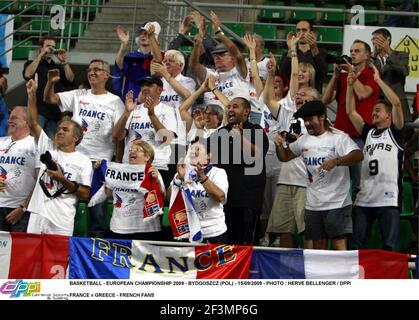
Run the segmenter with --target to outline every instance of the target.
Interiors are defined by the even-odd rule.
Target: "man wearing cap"
[[[159,171],[167,189],[172,179],[168,173],[168,168],[171,152],[170,143],[176,136],[176,120],[174,110],[167,105],[160,102],[160,95],[163,89],[163,82],[158,77],[150,76],[140,80],[140,85],[142,86],[139,98],[140,104],[138,104],[133,92],[129,91],[126,97],[125,106],[125,110],[113,130],[113,136],[115,140],[120,141],[125,138],[125,149],[123,162],[128,162],[129,150],[132,142],[136,140],[142,140],[151,144],[155,152],[153,164]]]
[[[219,90],[230,100],[234,97],[240,94],[249,95],[249,87],[246,79],[248,71],[247,70],[246,62],[238,47],[223,33],[220,26],[221,24],[219,19],[215,13],[211,12],[211,16],[214,30],[217,37],[220,42],[212,52],[216,70],[212,70],[199,63],[200,49],[203,39],[203,35],[199,33],[195,39],[195,43],[190,57],[189,66],[195,74],[200,83],[204,82],[209,74],[213,74],[217,80],[217,85],[213,92],[209,92],[205,93],[204,98],[205,104],[218,104],[223,106],[214,93],[215,90]]]
[[[303,118],[308,134],[303,135],[294,142],[289,144],[279,134],[275,142],[277,146],[277,153],[281,161],[289,161],[301,155],[306,167],[308,180],[305,216],[305,231],[304,235],[306,240],[313,240],[313,249],[327,249],[327,240],[331,238],[334,250],[346,250],[346,236],[352,232],[351,206],[352,202],[349,193],[350,183],[348,167],[363,160],[363,153],[347,134],[331,127],[327,121],[325,105],[320,101],[311,101],[306,103],[294,114],[294,118]]]
[[[141,86],[138,81],[150,75],[150,65],[151,61],[156,54],[153,50],[148,32],[151,26],[153,26],[155,39],[157,39],[161,29],[160,25],[156,22],[145,22],[138,30],[135,40],[135,42],[138,47],[136,51],[125,54],[129,43],[129,32],[126,33],[122,25],[118,25],[116,29],[121,44],[116,57],[114,68],[112,83],[115,91],[121,98],[124,102],[127,93],[131,90],[134,92],[134,96],[136,99],[141,90]]]
[[[110,161],[113,156],[112,130],[121,116],[124,110],[124,105],[120,98],[106,90],[106,83],[110,76],[110,67],[107,62],[99,59],[95,59],[91,61],[87,70],[87,76],[91,89],[78,89],[70,91],[58,93],[54,93],[54,84],[59,80],[58,71],[54,70],[50,70],[48,74],[48,80],[44,94],[44,100],[48,103],[58,104],[62,112],[69,111],[73,113],[72,119],[80,125],[83,131],[84,135],[82,142],[77,146],[77,150],[89,157],[92,162],[104,159]],[[90,211],[90,215],[91,219],[89,229],[90,236],[101,237],[105,236],[106,214],[106,201],[93,207]]]
[[[262,128],[258,125],[253,124],[248,121],[251,105],[250,107],[249,96],[233,98],[226,108],[226,113],[228,124],[210,136],[211,148],[214,164],[226,170],[228,176],[229,188],[225,209],[228,238],[228,243],[246,245],[257,244],[258,237],[256,233],[263,202],[263,193],[266,178],[265,169],[265,157],[268,150],[268,139]]]

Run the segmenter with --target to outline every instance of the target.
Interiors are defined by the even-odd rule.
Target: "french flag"
[[[249,278],[254,279],[407,279],[408,275],[408,265],[409,255],[378,250],[342,251],[320,250],[254,250]]]
[[[0,232],[0,279],[40,279],[65,278],[65,274],[67,269],[69,250],[68,237],[55,235],[43,235],[23,233],[14,233]]]
[[[247,279],[252,255],[253,248],[249,246],[217,245],[209,245],[194,247],[159,246],[134,240],[90,239],[71,237],[70,242],[69,279],[132,279],[163,278],[220,279],[224,278],[233,279]]]

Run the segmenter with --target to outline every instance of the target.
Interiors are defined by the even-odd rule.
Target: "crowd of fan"
[[[406,77],[409,72],[409,54],[391,49],[391,34],[383,27],[372,32],[372,46],[360,39],[353,42],[348,56],[335,58],[334,70],[329,83],[324,83],[327,76],[326,50],[317,47],[315,31],[309,21],[298,21],[295,32],[287,34],[288,51],[277,62],[273,54],[264,57],[264,39],[257,35],[246,35],[242,40],[249,54],[247,59],[238,47],[222,30],[220,20],[214,12],[210,13],[214,37],[207,32],[204,18],[196,11],[184,18],[178,37],[170,43],[170,50],[161,52],[158,40],[160,25],[155,22],[144,23],[135,36],[137,51],[126,53],[131,37],[120,24],[115,30],[121,42],[112,73],[109,64],[98,57],[90,61],[87,71],[87,80],[76,90],[67,90],[77,82],[64,49],[56,49],[55,38],[46,35],[40,40],[38,57],[26,62],[23,73],[28,97],[28,107],[13,107],[7,123],[7,136],[0,138],[0,230],[72,236],[77,205],[81,200],[89,202],[93,192],[96,174],[105,162],[115,172],[126,172],[129,179],[102,180],[114,204],[110,227],[106,223],[106,199],[97,200],[89,208],[89,236],[151,240],[173,240],[173,232],[162,227],[161,217],[146,219],[144,213],[161,212],[161,207],[168,207],[174,229],[181,229],[197,215],[204,242],[295,247],[295,234],[301,235],[303,248],[326,249],[330,239],[335,250],[364,248],[369,227],[374,219],[378,219],[382,236],[383,249],[397,251],[399,246],[402,171],[406,131],[403,123],[416,118],[417,108],[410,109],[404,90]],[[198,30],[190,55],[178,51],[189,40],[186,35],[194,24]],[[327,117],[327,105],[335,101],[338,105],[334,124]],[[157,197],[150,197],[151,189],[143,186],[154,179]],[[179,193],[187,210],[175,208]],[[111,76],[114,93],[107,91],[106,84]],[[2,77],[0,83],[2,94],[8,88]],[[417,181],[417,173],[410,166],[411,179]],[[414,147],[405,148],[411,155],[416,151]],[[165,197],[164,203],[158,203],[159,196]]]

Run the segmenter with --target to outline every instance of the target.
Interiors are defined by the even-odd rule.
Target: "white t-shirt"
[[[227,175],[224,169],[219,168],[212,166],[212,167],[207,174],[209,180],[210,180],[223,191],[225,195],[225,200],[223,204],[211,198],[205,190],[204,186],[200,183],[195,181],[188,177],[190,172],[196,173],[194,167],[188,165],[185,177],[185,181],[191,193],[192,197],[201,225],[201,229],[204,238],[211,238],[222,234],[228,230],[225,221],[225,216],[223,206],[227,201],[228,186],[229,187]]]
[[[75,193],[69,194],[62,194],[55,198],[48,198],[44,193],[39,183],[36,183],[32,197],[28,207],[28,211],[36,213],[49,220],[55,225],[62,229],[68,230],[67,235],[72,236],[74,224],[74,219],[76,212],[76,206],[79,200]],[[74,181],[81,185],[90,187],[93,173],[92,164],[88,157],[78,151],[68,153],[58,150],[56,145],[50,140],[43,130],[38,140],[38,153],[41,154],[48,150],[51,154],[53,160],[59,164],[62,168],[64,176],[70,181]],[[52,181],[45,172],[44,179],[47,183],[50,194],[54,194],[56,190],[56,181]],[[40,163],[40,169],[37,181],[42,176],[46,168],[45,164]],[[54,185],[49,183],[54,182]]]
[[[13,142],[10,136],[0,138],[0,177],[6,180],[6,189],[0,193],[0,207],[9,208],[16,208],[24,204],[30,193],[32,191],[36,181],[36,173],[35,168],[37,155],[35,142],[33,136],[28,136],[23,139],[19,140]]]
[[[328,131],[319,136],[315,136],[307,134],[302,135],[296,142],[290,144],[290,149],[296,156],[301,156],[306,166],[308,177],[306,209],[317,211],[336,209],[344,207],[352,203],[349,193],[350,184],[349,169],[347,166],[339,166],[328,171],[324,170],[320,173],[319,168],[322,163],[329,160],[344,156],[355,150],[359,150],[358,147],[347,134],[339,130],[332,128],[332,132]]]
[[[153,164],[157,169],[164,170],[168,170],[168,166],[170,159],[171,151],[170,144],[163,143],[157,134],[148,115],[148,109],[143,106],[142,104],[136,106],[134,110],[131,113],[127,121],[125,129],[129,132],[125,141],[125,148],[123,162],[128,162],[129,149],[131,145],[132,141],[141,139],[151,144],[155,152]],[[174,109],[160,102],[154,109],[155,114],[165,128],[170,131],[176,133],[176,118]]]
[[[92,161],[105,159],[110,161],[113,155],[112,130],[115,125],[123,113],[125,108],[121,99],[117,96],[109,92],[105,94],[97,95],[92,94],[90,90],[75,90],[58,93],[61,103],[60,107],[61,111],[69,111],[73,112],[73,120],[80,124],[84,133],[83,141],[77,146],[77,150],[88,156]]]
[[[172,144],[176,143],[177,144],[186,145],[186,128],[184,122],[182,121],[179,109],[184,100],[173,88],[165,79],[162,79],[163,83],[163,90],[160,96],[160,102],[173,108],[176,118],[176,125],[178,138],[172,140]],[[195,82],[192,78],[183,76],[180,72],[175,78],[180,84],[192,94],[195,90]]]
[[[305,187],[307,186],[307,175],[306,168],[301,158],[298,157],[290,161],[282,163],[282,169],[278,178],[277,184],[281,184]],[[290,127],[291,121],[293,118],[293,114],[297,111],[295,103],[291,98],[290,92],[286,97],[280,100],[280,104],[281,106],[278,117],[279,128],[279,132],[286,131],[288,132]],[[301,118],[297,120],[300,122],[301,130],[302,134],[306,135],[307,133],[304,123]]]
[[[193,121],[190,129],[187,136],[188,145],[198,136],[203,138],[206,139],[210,137],[212,133],[213,133],[223,126],[223,124],[221,124],[218,128],[210,129],[205,128],[205,127],[201,129],[198,129],[195,124],[195,121]]]
[[[267,79],[268,70],[267,72],[267,63],[269,62],[269,58],[268,57],[264,57],[261,61],[257,62],[257,65],[259,73],[260,78],[261,78],[265,80]],[[250,73],[251,67],[250,62],[247,58],[246,60],[246,63],[249,71],[248,76],[249,77],[250,77]]]
[[[234,97],[242,96],[249,97],[249,85],[247,81],[241,76],[236,67],[235,67],[227,72],[218,72],[214,70],[207,68],[206,79],[210,73],[215,76],[216,80],[215,86],[231,101]],[[224,110],[224,106],[212,92],[206,92],[204,95],[204,102],[206,105],[211,104],[215,104],[220,105]]]
[[[144,180],[144,175],[138,174],[145,171],[145,165],[137,165],[113,163],[109,163],[105,177],[106,181],[106,187],[112,190],[114,205],[112,217],[110,223],[110,228],[114,233],[126,234],[144,232],[157,232],[161,230],[160,220],[158,216],[145,221],[143,216],[144,198],[147,191],[139,186]],[[122,173],[128,173],[128,179],[108,179],[108,175],[113,173],[111,170]],[[161,176],[159,175],[160,184],[164,185]]]

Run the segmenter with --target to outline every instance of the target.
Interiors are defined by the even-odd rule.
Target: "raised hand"
[[[249,50],[255,50],[256,46],[256,42],[253,36],[249,34],[246,34],[243,38],[243,40]]]
[[[287,45],[289,49],[296,49],[298,41],[300,40],[301,36],[297,37],[295,33],[291,32],[290,31],[287,35]]]
[[[151,96],[147,96],[146,98],[145,96],[144,106],[147,110],[148,108],[148,114],[149,116],[154,115],[154,107],[155,109],[154,102],[155,102],[153,98]]]
[[[125,101],[125,109],[127,112],[131,112],[135,109],[136,105],[136,102],[134,100],[134,94],[132,90],[131,90],[126,94]]]
[[[305,34],[304,39],[307,41],[305,42],[311,46],[309,47],[312,47],[316,45],[316,37],[314,33],[315,32],[310,31]]]
[[[185,16],[180,27],[179,32],[179,33],[184,34],[185,34],[189,32],[191,28],[191,24],[192,18],[190,15],[186,15],[188,16]]]
[[[67,63],[66,50],[64,49],[60,49],[58,50],[57,59],[62,63]]]
[[[168,78],[170,75],[165,65],[160,63],[154,62],[152,62],[151,65],[151,73],[156,75],[161,76],[165,78]]]
[[[53,83],[57,83],[60,79],[60,74],[59,69],[53,69],[48,71],[48,77],[47,75],[48,81],[49,81]]]
[[[381,76],[379,71],[373,63],[372,62],[369,66],[371,67],[369,68],[372,68],[374,72],[374,79],[376,82],[380,80],[381,80]]]
[[[210,15],[213,26],[213,30],[216,31],[220,29],[221,23],[219,17],[212,11],[210,11]]]
[[[30,79],[26,84],[26,87],[28,96],[31,95],[36,95],[36,94],[38,87],[38,75],[36,72],[35,75],[34,79]]]
[[[129,41],[129,32],[125,32],[125,30],[123,26],[119,24],[118,26],[117,24],[116,31],[118,36],[122,44],[123,43],[124,45],[128,45]]]

